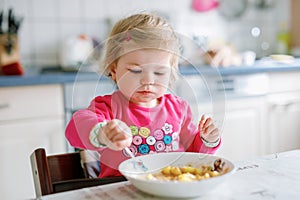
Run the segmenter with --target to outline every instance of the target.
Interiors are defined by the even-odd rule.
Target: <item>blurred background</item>
[[[203,59],[203,51],[199,55],[194,46],[206,47],[212,43],[228,45],[239,55],[247,55],[247,59],[240,65],[215,68],[201,61],[199,71],[192,67],[180,66],[181,76],[174,92],[189,101],[196,122],[203,113],[212,115],[217,121],[222,133],[222,145],[217,153],[232,160],[244,160],[258,156],[300,148],[300,58],[300,0],[127,0],[0,0],[0,160],[0,189],[1,199],[33,199],[35,194],[31,165],[29,157],[36,148],[45,148],[49,154],[74,151],[66,140],[64,133],[66,125],[75,111],[86,108],[95,96],[110,93],[116,89],[115,85],[100,76],[97,71],[87,65],[82,65],[90,55],[91,49],[105,40],[112,26],[117,20],[135,13],[146,12],[154,12],[167,18],[177,31],[187,40],[183,42],[183,53],[197,63]],[[236,54],[229,54],[225,58],[235,58]],[[95,51],[98,56],[102,53]]]
[[[101,0],[0,0],[0,6],[1,10],[14,9],[15,14],[24,18],[19,33],[20,50],[21,60],[24,66],[36,66],[51,65],[55,66],[60,64],[61,49],[66,40],[75,35],[84,34],[99,42],[104,40],[113,23],[119,19],[134,13],[146,11],[154,11],[168,18],[178,32],[195,39],[201,37],[205,37],[211,40],[215,40],[230,41],[238,51],[243,51],[250,50],[255,51],[258,58],[263,57],[272,53],[288,53],[291,49],[290,35],[292,30],[291,21],[291,8],[292,0],[223,0],[219,1],[211,0],[173,0],[171,4],[169,0],[146,0],[142,1],[124,0],[120,1],[114,0],[107,1]],[[296,19],[298,16],[292,16]]]

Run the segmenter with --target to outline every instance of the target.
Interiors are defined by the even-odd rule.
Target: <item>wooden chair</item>
[[[82,166],[86,166],[89,164],[82,165],[81,159],[80,152],[69,153],[53,155],[46,156],[46,152],[44,148],[39,148],[32,153],[30,157],[35,188],[36,196],[38,198],[44,195],[71,190],[100,185],[123,181],[126,181],[126,178],[122,176],[120,177],[96,178],[89,178],[88,170],[87,170]]]

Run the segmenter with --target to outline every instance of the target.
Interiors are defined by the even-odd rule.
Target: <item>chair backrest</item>
[[[47,156],[44,148],[39,148],[34,151],[31,156],[31,163],[33,172],[36,191],[40,191],[36,194],[41,195],[50,194],[55,192],[53,186],[53,184],[57,182],[70,180],[75,179],[81,179],[85,178],[84,170],[81,165],[80,153],[78,152],[62,154]]]
[[[82,164],[80,152],[67,153],[61,154],[51,155],[47,156],[45,149],[39,148],[32,153],[30,157],[35,189],[37,199],[38,198],[44,195],[76,189],[93,186],[123,181],[126,181],[125,177],[98,178],[94,178],[93,175],[89,175],[89,172],[82,166],[88,166]],[[96,168],[94,166],[94,174]]]

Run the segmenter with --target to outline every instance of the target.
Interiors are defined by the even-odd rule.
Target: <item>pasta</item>
[[[197,181],[213,177],[219,176],[225,173],[229,170],[227,169],[223,170],[224,162],[223,162],[219,159],[214,162],[214,167],[207,165],[203,165],[200,167],[194,167],[190,165],[186,165],[181,167],[175,166],[168,166],[163,168],[159,173],[147,174],[146,178],[149,180],[155,180],[176,181]]]

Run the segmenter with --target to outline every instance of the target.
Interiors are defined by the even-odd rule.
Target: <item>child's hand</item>
[[[219,139],[220,135],[218,128],[215,126],[211,117],[207,117],[204,115],[202,115],[201,119],[200,119],[198,127],[200,132],[200,136],[206,141],[212,143],[216,142]]]
[[[130,146],[132,142],[132,138],[131,129],[122,121],[117,119],[113,119],[100,129],[98,135],[98,139],[100,143],[105,145],[109,148],[115,150],[120,150],[124,149],[124,147],[129,146]]]

